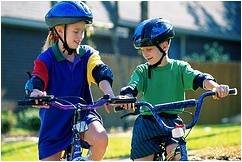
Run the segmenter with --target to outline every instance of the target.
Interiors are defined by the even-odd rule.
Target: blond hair
[[[53,46],[57,41],[58,43],[59,38],[58,35],[53,31],[55,30],[50,30],[44,44],[42,48],[42,52],[46,50],[50,47]]]
[[[58,30],[60,28],[64,29],[64,25],[56,25],[55,27],[51,28],[46,39],[44,46],[42,48],[42,52],[46,50],[50,47],[53,46],[57,41],[58,43],[59,37],[56,33],[57,31],[55,30]]]

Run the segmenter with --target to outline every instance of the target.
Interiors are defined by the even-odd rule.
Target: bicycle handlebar
[[[96,102],[89,104],[84,104],[80,102],[76,104],[72,104],[72,103],[66,100],[66,98],[76,98],[80,99],[84,101],[82,98],[75,96],[56,97],[52,95],[48,95],[50,96],[32,97],[27,97],[23,100],[19,100],[18,103],[18,105],[23,106],[45,106],[47,105],[56,107],[62,109],[66,110],[69,109],[79,109],[83,110],[90,109],[95,109],[104,105],[107,103],[108,104],[117,104],[130,103],[134,103],[136,102],[136,98],[121,99],[119,98],[110,98],[110,96],[109,95],[105,95],[97,100]],[[61,103],[61,102],[65,102],[66,104]]]
[[[208,92],[204,92],[198,99],[198,100],[194,99],[190,99],[181,101],[166,103],[162,104],[158,104],[154,106],[157,112],[161,111],[165,111],[173,109],[185,108],[189,107],[196,106],[196,105],[199,99],[201,100],[205,98],[206,97],[216,95],[216,93],[212,91],[206,91]],[[229,89],[229,95],[237,95],[237,89],[235,88],[231,89]],[[201,102],[203,102],[202,100]],[[142,104],[141,105],[142,107]]]
[[[97,101],[91,104],[86,104],[80,103],[74,104],[64,99],[67,98],[78,98],[83,100],[82,98],[74,96],[58,97],[53,96],[53,95],[38,97],[28,97],[23,100],[18,101],[18,105],[23,106],[44,106],[48,105],[50,106],[54,106],[58,108],[66,110],[69,109],[78,109],[83,110],[92,109],[96,109],[106,104],[121,104],[134,103],[136,108],[134,113],[130,113],[136,115],[140,113],[140,107],[143,106],[147,107],[158,122],[158,123],[163,125],[169,129],[171,129],[171,127],[167,126],[163,121],[163,120],[159,118],[158,114],[159,112],[174,109],[184,108],[196,106],[196,110],[191,123],[185,126],[188,129],[194,126],[198,120],[203,102],[205,97],[215,95],[216,93],[212,91],[208,91],[204,93],[196,100],[197,99],[191,99],[187,100],[168,103],[153,105],[147,102],[143,101],[139,101],[138,102],[136,98],[110,98],[110,96],[109,95],[105,95],[97,100]],[[229,95],[237,95],[237,90],[238,89],[234,88],[229,90]],[[63,104],[60,102],[64,102],[68,104]],[[118,109],[115,110],[118,111]]]
[[[166,103],[162,104],[158,104],[154,106],[157,112],[162,111],[167,111],[167,110],[183,108],[195,106],[197,101],[196,99],[190,99],[186,100],[180,101]],[[206,91],[208,92],[204,92],[201,96],[203,96],[203,98],[204,98],[208,96],[212,96],[217,94],[216,93],[212,91]],[[231,88],[233,89],[229,89],[229,95],[237,95],[237,89],[235,88]],[[147,106],[143,104],[145,103],[144,102],[146,101],[135,102],[135,107],[138,108],[142,106]],[[117,111],[120,111],[125,110],[121,107],[115,107],[116,112]]]
[[[49,102],[53,100],[54,98],[54,96],[50,95],[46,96],[36,97],[27,97],[23,100],[19,100],[18,103],[19,106],[35,106],[33,105],[37,106],[40,105],[44,105],[43,102]]]
[[[168,129],[173,129],[173,128],[166,125],[163,121],[158,115],[159,112],[164,111],[170,110],[174,109],[185,108],[196,106],[196,110],[193,117],[192,121],[190,124],[186,125],[186,129],[190,129],[191,128],[195,125],[198,120],[203,102],[205,97],[216,95],[216,93],[212,91],[206,91],[208,92],[204,92],[197,100],[195,99],[190,99],[181,101],[166,103],[161,104],[153,105],[148,102],[143,101],[137,102],[135,104],[135,112],[124,115],[123,117],[129,115],[136,115],[140,114],[140,107],[144,106],[147,107],[159,124],[163,125]],[[237,95],[237,89],[235,88],[231,88],[233,89],[229,89],[229,95]],[[116,111],[125,110],[119,107],[116,110]]]

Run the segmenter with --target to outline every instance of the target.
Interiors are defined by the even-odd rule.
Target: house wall
[[[1,89],[6,91],[4,98],[14,100],[18,99],[23,98],[24,90],[24,84],[28,77],[26,73],[28,71],[32,72],[33,65],[33,61],[37,56],[40,52],[46,36],[47,31],[40,30],[28,28],[23,28],[16,26],[10,26],[2,24],[1,37]]]

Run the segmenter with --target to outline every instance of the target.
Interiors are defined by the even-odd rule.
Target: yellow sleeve
[[[91,83],[97,84],[95,81],[94,77],[93,79],[92,71],[95,67],[95,66],[100,64],[104,64],[101,59],[100,54],[99,56],[99,52],[96,52],[94,53],[89,57],[87,67],[87,80],[89,85],[91,85]]]

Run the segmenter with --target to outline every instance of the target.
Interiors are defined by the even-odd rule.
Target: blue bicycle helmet
[[[75,23],[80,21],[84,21],[88,24],[91,24],[93,20],[93,16],[91,11],[87,5],[85,3],[81,2],[66,1],[62,1],[54,5],[45,16],[45,21],[49,28],[49,29],[51,32],[56,34],[62,42],[65,50],[62,52],[64,53],[66,49],[67,50],[69,55],[70,55],[77,50],[75,49],[73,49],[68,46],[66,39],[66,26],[69,24]],[[64,39],[60,36],[54,27],[58,25],[64,25]]]
[[[156,67],[160,64],[167,53],[159,46],[160,43],[166,40],[168,40],[174,37],[175,33],[174,34],[173,26],[169,21],[162,18],[151,18],[153,19],[149,19],[145,20],[138,24],[135,30],[133,37],[133,42],[134,46],[136,49],[140,49],[140,47],[152,46],[156,46],[162,54],[161,58],[154,64],[148,66],[148,78],[151,78],[151,69]]]
[[[87,5],[85,3],[81,2],[66,1],[62,1],[54,5],[45,16],[45,21],[49,28],[51,28],[57,25],[66,24],[71,24],[80,21],[84,21],[88,24],[91,24],[93,19],[93,16],[91,11]]]
[[[163,41],[173,38],[175,34],[173,29],[173,25],[167,20],[162,18],[153,18],[151,19],[145,20],[138,24],[135,30],[133,37],[133,43],[135,48],[138,49],[141,47],[150,46],[156,46],[162,42]]]

